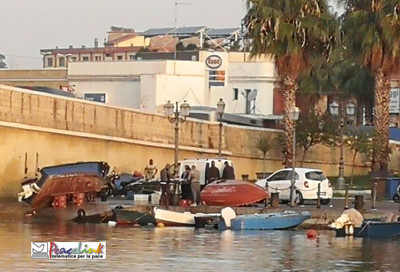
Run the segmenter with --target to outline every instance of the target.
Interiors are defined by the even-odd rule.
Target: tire
[[[330,199],[320,199],[320,204],[323,205],[328,205],[330,203]]]
[[[304,201],[303,197],[300,191],[296,191],[295,194],[295,202],[297,205],[301,205],[305,202]]]
[[[399,203],[399,194],[397,193],[396,192],[393,196],[393,200],[395,203]]]

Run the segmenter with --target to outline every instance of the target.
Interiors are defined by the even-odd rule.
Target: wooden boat
[[[18,194],[19,200],[29,203],[34,209],[38,209],[50,205],[54,198],[58,196],[63,196],[63,201],[65,205],[68,200],[68,196],[76,194],[86,195],[91,194],[97,194],[105,184],[105,178],[109,170],[108,164],[104,162],[80,162],[74,163],[45,167],[40,170],[41,175],[40,179],[35,178],[26,180],[21,183],[23,192]]]
[[[131,210],[123,209],[112,209],[112,211],[115,216],[117,224],[130,225],[138,225],[143,226],[156,225],[156,222],[154,216],[149,212],[143,212]]]
[[[377,221],[369,220],[364,222],[360,227],[355,227],[347,225],[339,229],[335,229],[336,233],[336,237],[344,237],[349,236],[369,238],[388,238],[398,236],[400,236],[400,221],[392,222],[383,222]]]
[[[165,226],[195,226],[195,218],[194,220],[195,214],[188,212],[179,212],[167,210],[155,207],[154,208],[154,217],[157,224],[161,223]]]
[[[218,230],[224,230],[229,228],[233,230],[278,230],[294,228],[298,226],[311,216],[311,212],[301,211],[303,212],[289,211],[286,211],[278,213],[252,214],[240,215],[232,218],[228,224],[223,218],[218,222]]]
[[[250,182],[238,180],[224,180],[216,181],[207,185],[201,192],[201,199],[203,203],[207,205],[220,206],[243,206],[252,204],[266,200],[269,196],[268,192],[264,189]]]

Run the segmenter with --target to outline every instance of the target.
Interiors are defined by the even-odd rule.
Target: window
[[[123,60],[123,56],[122,55],[118,55],[117,58],[117,60]]]
[[[247,99],[251,91],[251,89],[245,89],[246,101],[246,105],[245,112],[246,114],[250,114],[251,112],[251,101],[250,101]]]
[[[289,181],[292,177],[292,171],[288,171],[288,175],[287,178]],[[299,180],[299,176],[298,173],[295,172],[295,180]]]
[[[209,70],[209,87],[214,86],[221,86],[221,87],[225,86],[225,70]]]
[[[95,56],[95,61],[101,61],[101,56]]]
[[[233,96],[234,96],[233,100],[238,100],[239,93],[239,89],[237,88],[233,88]]]
[[[129,55],[129,59],[131,60],[135,60],[135,55]]]
[[[89,57],[87,56],[83,56],[82,59],[82,61],[89,61]]]
[[[53,65],[53,59],[54,58],[50,57],[48,58],[47,59],[47,67],[52,67]]]
[[[65,63],[65,58],[64,57],[60,57],[59,60],[59,66],[62,67],[67,66],[65,65],[66,61]]]
[[[305,175],[306,178],[312,180],[322,181],[326,179],[325,175],[321,172],[318,172],[315,171],[311,172],[307,172]]]
[[[268,179],[268,181],[285,180],[287,180],[288,175],[289,171],[285,170],[286,171],[281,171],[275,174]]]

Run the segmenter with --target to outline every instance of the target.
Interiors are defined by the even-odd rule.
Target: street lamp
[[[294,107],[290,109],[288,114],[289,120],[291,120],[293,124],[293,140],[292,169],[291,184],[290,191],[291,207],[295,207],[295,196],[294,192],[295,182],[295,167],[296,147],[296,126],[295,122],[299,119],[300,110],[298,107],[294,106]]]
[[[334,116],[340,116],[340,148],[339,169],[339,175],[337,181],[337,189],[344,189],[345,185],[344,172],[344,160],[343,156],[344,156],[343,152],[344,140],[344,124],[345,122],[344,117],[338,103],[337,104],[334,100],[329,106],[330,113]],[[350,102],[350,103],[346,105],[346,116],[350,117],[354,115],[355,113],[355,106],[354,104]]]
[[[224,112],[225,108],[225,104],[226,105],[222,98],[221,97],[217,104],[217,112],[219,116],[219,143],[218,156],[221,157],[222,153],[222,125],[223,127],[222,120],[222,116]]]
[[[174,167],[176,168],[178,164],[178,156],[179,148],[178,150],[179,138],[179,123],[182,123],[186,121],[186,117],[189,116],[190,106],[185,100],[180,106],[180,110],[179,112],[178,102],[176,102],[175,111],[174,110],[174,106],[169,100],[164,106],[164,112],[170,122],[175,124],[175,141],[174,162]]]

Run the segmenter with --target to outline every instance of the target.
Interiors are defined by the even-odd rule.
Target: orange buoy
[[[316,238],[318,234],[316,230],[311,229],[307,231],[307,238],[312,239]]]

